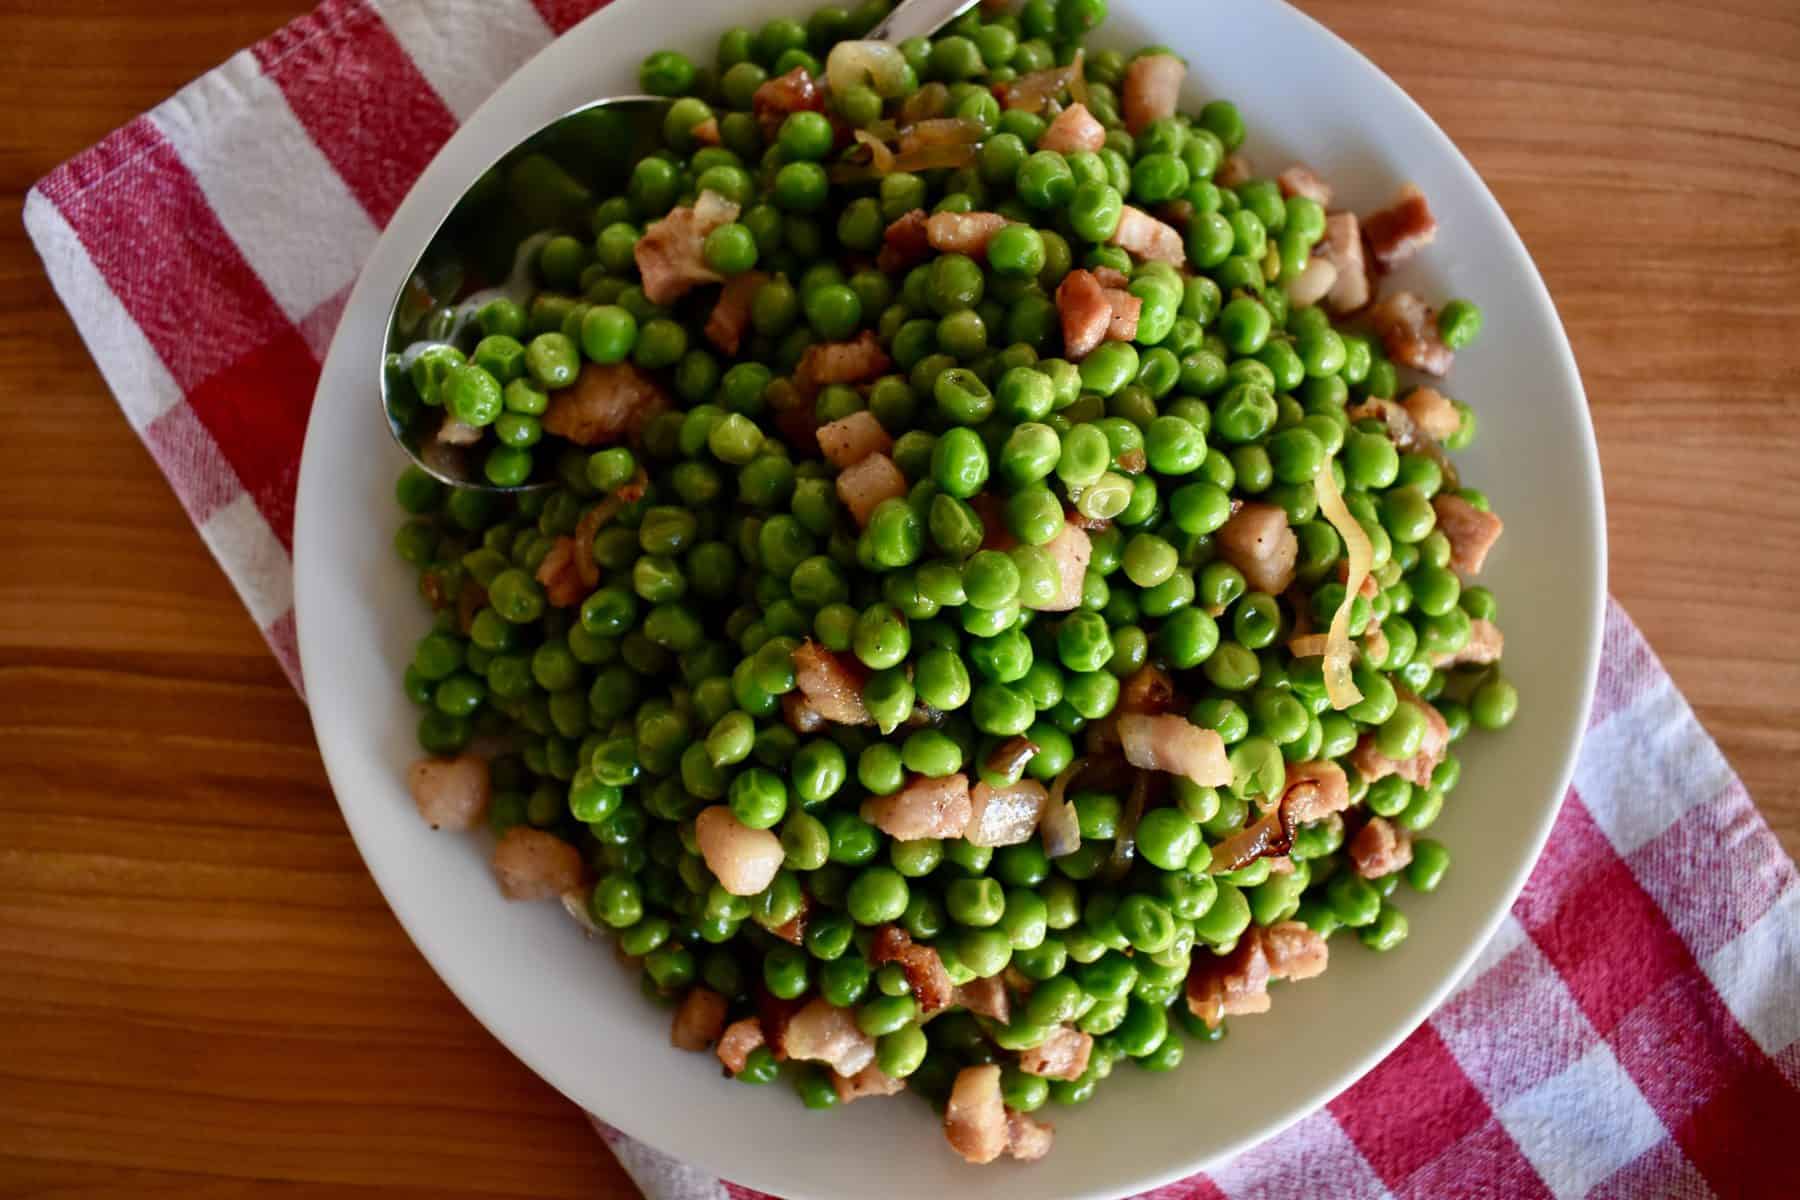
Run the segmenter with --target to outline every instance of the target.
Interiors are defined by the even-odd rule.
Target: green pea
[[[1358,930],[1358,938],[1367,947],[1378,952],[1387,952],[1399,946],[1406,938],[1408,931],[1408,923],[1404,913],[1383,902],[1375,919]]]
[[[1112,237],[1119,223],[1123,206],[1123,198],[1118,188],[1108,183],[1090,181],[1077,186],[1069,203],[1068,216],[1071,229],[1084,240],[1095,243],[1103,243]]]
[[[948,496],[965,499],[978,493],[986,483],[989,468],[987,452],[978,435],[971,429],[956,426],[940,436],[933,450],[931,459],[932,477]]]
[[[643,960],[646,973],[658,988],[666,993],[680,990],[692,983],[698,972],[698,963],[691,951],[675,943],[666,943],[647,954]],[[804,990],[804,977],[800,982]]]
[[[1517,687],[1502,677],[1494,675],[1479,685],[1469,699],[1469,711],[1473,724],[1485,730],[1496,730],[1504,728],[1511,723],[1516,714],[1518,703]]]
[[[871,1037],[884,1037],[910,1025],[918,1015],[917,1003],[909,992],[901,995],[886,994],[874,996],[863,1002],[856,1012],[856,1020],[859,1030]]]
[[[1475,342],[1481,333],[1483,325],[1483,315],[1481,309],[1473,302],[1461,299],[1453,299],[1444,305],[1438,315],[1438,327],[1439,337],[1446,346],[1453,350],[1463,349]]]
[[[1035,710],[1029,697],[1013,687],[1001,683],[985,682],[975,687],[970,704],[970,712],[976,728],[985,733],[1003,737],[1020,735],[1030,728],[1035,716]]]
[[[1090,353],[1078,366],[1083,389],[1105,396],[1115,395],[1136,377],[1140,368],[1139,353],[1130,342],[1107,341]]]
[[[853,920],[862,925],[877,925],[898,919],[907,907],[909,892],[905,879],[899,872],[889,867],[875,866],[864,869],[851,884],[846,897],[847,909]]]
[[[905,621],[890,604],[874,604],[864,609],[858,618],[855,629],[853,646],[858,659],[871,669],[882,670],[896,666],[904,660],[910,647],[910,639]]]
[[[956,955],[975,978],[985,978],[1000,974],[1011,960],[1012,946],[1006,935],[997,929],[983,928],[970,928],[961,932],[954,942]]]
[[[1166,1011],[1163,1007],[1143,1001],[1134,996],[1128,1001],[1126,1013],[1115,1034],[1121,1049],[1132,1058],[1142,1058],[1153,1053],[1162,1045],[1168,1034]]]
[[[784,864],[788,869],[811,871],[822,867],[828,860],[830,841],[829,832],[821,821],[807,813],[795,811],[789,814],[782,826],[781,839],[785,857]]]
[[[998,551],[984,550],[976,553],[965,564],[962,575],[962,584],[969,604],[982,609],[997,610],[1011,604],[1019,589],[1021,583],[1017,565],[1006,555]]]
[[[939,730],[924,729],[909,735],[902,747],[902,760],[907,770],[930,777],[940,777],[952,774],[961,769],[963,760],[962,748],[955,740]]]

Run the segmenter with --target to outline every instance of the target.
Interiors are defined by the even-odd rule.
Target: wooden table
[[[8,35],[0,44],[0,370],[6,380],[7,468],[0,476],[6,566],[0,584],[0,1178],[0,1193],[228,1195],[291,1183],[290,1194],[629,1196],[632,1187],[575,1111],[482,1032],[416,955],[371,884],[330,798],[302,707],[111,399],[22,234],[23,192],[50,167],[308,6],[306,0],[0,1]],[[1644,628],[1793,853],[1800,849],[1800,656],[1795,599],[1800,596],[1800,402],[1800,13],[1783,0],[1554,3],[1550,0],[1306,0],[1304,6],[1364,50],[1432,112],[1488,179],[1546,273],[1582,365],[1604,457],[1615,592]]]

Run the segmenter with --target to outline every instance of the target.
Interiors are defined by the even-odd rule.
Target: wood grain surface
[[[8,466],[0,484],[0,1020],[0,1196],[163,1194],[182,1197],[358,1195],[629,1196],[632,1186],[572,1108],[515,1061],[462,1010],[409,944],[366,874],[329,795],[303,709],[102,383],[21,231],[23,192],[49,168],[308,6],[301,0],[0,0],[0,358]],[[1598,428],[1609,512],[1613,590],[1645,630],[1791,851],[1800,849],[1800,640],[1793,635],[1800,584],[1800,400],[1800,11],[1788,0],[1303,0],[1302,6],[1356,45],[1429,109],[1485,175],[1539,262],[1574,341]]]

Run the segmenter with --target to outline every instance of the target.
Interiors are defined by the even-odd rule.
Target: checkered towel
[[[1735,777],[1626,616],[1614,605],[1608,614],[1598,696],[1576,779],[1541,862],[1496,938],[1441,1010],[1378,1067],[1296,1128],[1208,1172],[1153,1193],[1160,1200],[1226,1196],[1800,1196],[1800,1157],[1785,1140],[1800,1133],[1800,893],[1794,869]],[[319,9],[234,58],[44,178],[28,195],[24,221],[55,285],[133,428],[140,434],[297,685],[290,556],[295,480],[318,367],[356,272],[418,172],[483,98],[529,56],[604,0],[328,0]],[[603,1127],[601,1133],[652,1200],[747,1195]]]

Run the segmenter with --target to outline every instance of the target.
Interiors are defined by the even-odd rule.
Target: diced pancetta
[[[1459,665],[1486,665],[1499,661],[1503,655],[1504,641],[1502,632],[1493,622],[1483,618],[1471,619],[1469,635],[1463,647],[1453,654],[1434,654],[1430,660],[1435,669]]]
[[[1419,431],[1437,441],[1442,442],[1457,432],[1461,425],[1461,416],[1452,401],[1434,388],[1426,386],[1415,388],[1404,397],[1401,404]]]
[[[975,1015],[989,1018],[1002,1023],[1010,1021],[1011,1008],[1005,982],[997,975],[977,978],[954,989],[952,1004],[959,1005]]]
[[[992,237],[1009,223],[1005,217],[993,212],[938,212],[928,218],[926,224],[927,239],[931,248],[941,253],[957,253],[978,258],[984,257],[987,246]]]
[[[487,760],[471,752],[465,752],[453,758],[425,758],[413,762],[408,769],[409,789],[418,812],[433,829],[468,830],[476,826],[485,814],[491,795],[491,778]]]
[[[715,1053],[722,1065],[735,1076],[745,1069],[749,1055],[755,1050],[764,1046],[766,1041],[760,1020],[754,1017],[745,1017],[728,1025],[718,1039]]]
[[[1250,502],[1244,504],[1218,531],[1215,538],[1220,557],[1240,571],[1252,589],[1278,596],[1292,583],[1298,551],[1298,539],[1288,524],[1286,511],[1278,506],[1260,502]]]
[[[1348,780],[1342,766],[1330,761],[1306,761],[1286,764],[1286,783],[1282,798],[1285,816],[1292,827],[1320,820],[1348,808],[1350,801]]]
[[[831,384],[858,384],[872,381],[888,371],[892,363],[873,331],[863,330],[856,338],[848,341],[813,344],[806,349],[795,372],[795,383],[809,393]]]
[[[1007,1115],[1001,1091],[1001,1067],[990,1064],[963,1068],[956,1076],[944,1115],[944,1126],[946,1137],[953,1149],[967,1162],[981,1164],[992,1162],[1006,1151],[1010,1140]]]
[[[1407,183],[1389,206],[1362,219],[1362,231],[1375,262],[1383,270],[1390,270],[1435,240],[1437,224],[1424,195],[1416,186]]]
[[[1058,591],[1048,602],[1029,606],[1046,611],[1071,611],[1080,604],[1087,570],[1092,554],[1092,543],[1085,530],[1073,523],[1065,521],[1065,528],[1043,547],[1058,569]]]
[[[971,798],[967,776],[958,773],[941,777],[912,776],[898,793],[887,796],[871,796],[862,801],[861,817],[898,841],[909,841],[930,838],[961,837],[970,820]]]
[[[1186,992],[1189,1011],[1214,1029],[1225,1016],[1254,1014],[1269,1011],[1270,1001],[1266,988],[1271,979],[1303,980],[1321,974],[1328,964],[1328,943],[1308,926],[1296,921],[1285,921],[1266,928],[1253,926],[1242,935],[1232,952],[1220,957],[1197,951],[1188,976]]]
[[[793,652],[792,660],[796,670],[797,687],[814,709],[828,721],[853,725],[871,724],[872,720],[861,698],[862,688],[867,679],[867,671],[854,659],[847,660],[809,639]]]
[[[1054,296],[1060,319],[1065,355],[1070,359],[1079,361],[1093,351],[1105,339],[1114,316],[1114,310],[1098,280],[1092,272],[1078,268],[1069,272],[1060,283]]]
[[[1105,288],[1101,291],[1112,311],[1106,334],[1107,340],[1130,341],[1136,337],[1143,303],[1141,298],[1122,289],[1114,288]]]
[[[1054,1141],[1054,1128],[1050,1124],[1038,1120],[1029,1114],[1007,1109],[1008,1137],[1007,1154],[1018,1161],[1036,1161],[1046,1156],[1051,1149]]]
[[[864,409],[820,427],[816,434],[820,449],[827,461],[841,469],[852,466],[873,454],[890,454],[894,442],[874,414]]]
[[[875,453],[839,472],[835,482],[836,494],[860,526],[866,526],[875,509],[885,500],[904,497],[908,491],[905,478],[888,454]]]
[[[1179,267],[1185,263],[1185,244],[1180,232],[1141,209],[1128,204],[1122,207],[1118,224],[1109,241],[1140,259],[1163,262]]]
[[[511,900],[539,900],[557,896],[581,884],[584,870],[582,855],[576,847],[549,833],[526,825],[514,825],[502,835],[493,852],[492,866],[503,894]]]
[[[716,193],[705,190],[691,206],[678,206],[647,228],[637,241],[633,255],[641,276],[644,293],[653,304],[669,305],[694,287],[721,281],[723,277],[706,264],[703,253],[703,241],[712,231],[735,220],[740,207]]]
[[[1026,1073],[1042,1077],[1069,1080],[1077,1079],[1088,1067],[1093,1045],[1093,1037],[1066,1025],[1057,1028],[1044,1043],[1021,1052],[1019,1059],[1019,1069]]]
[[[1054,151],[1066,155],[1082,152],[1096,152],[1105,146],[1105,129],[1083,104],[1077,102],[1072,104],[1054,118],[1037,143],[1037,149]]]
[[[1432,773],[1442,760],[1449,743],[1449,729],[1441,714],[1431,705],[1403,689],[1396,689],[1400,693],[1400,702],[1415,704],[1425,714],[1427,722],[1426,732],[1419,751],[1407,760],[1392,760],[1380,752],[1373,733],[1364,734],[1351,754],[1349,761],[1364,779],[1372,782],[1390,775],[1398,774],[1420,788],[1430,786]]]
[[[652,418],[669,408],[669,398],[655,378],[628,361],[614,364],[584,363],[574,384],[551,394],[543,419],[544,430],[586,447],[637,437]]]
[[[924,209],[913,209],[891,222],[884,231],[883,244],[877,259],[877,267],[885,273],[897,274],[928,258],[931,249],[928,230],[928,217]]]
[[[1329,207],[1333,194],[1330,185],[1323,181],[1310,167],[1303,163],[1296,163],[1283,170],[1277,177],[1277,184],[1285,197],[1301,196],[1312,200],[1324,207]]]
[[[858,1028],[853,1009],[836,1007],[822,997],[815,997],[796,1012],[786,1026],[783,1042],[786,1055],[792,1059],[823,1062],[840,1075],[854,1077],[873,1062],[875,1057],[875,1041]]]
[[[783,695],[781,701],[783,717],[790,729],[802,735],[820,732],[828,723],[824,717],[810,702],[803,693],[796,690]]]
[[[1378,301],[1371,310],[1370,320],[1389,358],[1395,362],[1439,377],[1447,375],[1453,365],[1454,352],[1441,341],[1433,310],[1418,296],[1408,291],[1399,291]]]
[[[878,1065],[871,1063],[852,1076],[834,1073],[831,1081],[841,1102],[849,1103],[862,1098],[892,1096],[904,1091],[906,1086],[903,1080],[894,1079],[883,1072]]]
[[[785,855],[778,836],[766,829],[753,829],[743,824],[728,805],[716,804],[701,811],[696,819],[695,837],[706,865],[724,890],[735,896],[753,896],[767,888],[781,868]]]
[[[1443,531],[1451,546],[1451,565],[1459,572],[1469,575],[1478,574],[1484,565],[1486,556],[1503,533],[1504,523],[1500,517],[1479,508],[1457,495],[1440,492],[1432,500],[1439,530]]]
[[[825,94],[804,66],[796,66],[784,74],[765,81],[752,93],[752,110],[766,141],[773,143],[783,122],[794,112],[805,111],[824,112],[826,108]]]
[[[1202,787],[1224,786],[1232,782],[1233,774],[1222,739],[1216,731],[1201,728],[1179,715],[1126,713],[1117,719],[1117,733],[1127,762],[1140,768],[1179,775]]]
[[[886,925],[878,930],[869,952],[870,962],[877,966],[890,962],[899,962],[922,1015],[928,1015],[946,1007],[952,1002],[955,990],[935,948],[914,943],[908,934],[898,926]]]
[[[1290,920],[1277,923],[1262,929],[1260,935],[1271,978],[1295,982],[1317,977],[1327,968],[1329,959],[1328,944],[1325,939],[1302,922]]]
[[[1354,213],[1340,212],[1327,215],[1324,237],[1314,247],[1314,258],[1328,263],[1334,271],[1333,280],[1324,298],[1326,307],[1336,314],[1343,315],[1360,309],[1370,301],[1370,287],[1358,220]]]
[[[1121,88],[1121,109],[1128,130],[1135,136],[1154,121],[1175,114],[1187,66],[1179,57],[1166,53],[1140,55],[1129,63]]]
[[[1395,825],[1384,817],[1374,815],[1351,840],[1347,852],[1358,874],[1367,880],[1385,876],[1408,865],[1413,858],[1412,835],[1407,829]]]
[[[758,290],[770,278],[765,272],[747,271],[727,279],[709,317],[704,333],[708,340],[723,353],[735,355],[750,324],[753,300]]]

